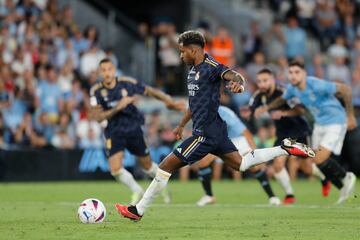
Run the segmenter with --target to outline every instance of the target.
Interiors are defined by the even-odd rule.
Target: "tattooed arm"
[[[226,86],[231,92],[235,93],[239,93],[244,92],[245,88],[246,81],[244,77],[239,73],[233,70],[229,70],[225,72],[224,72],[222,76],[223,79],[231,82]]]

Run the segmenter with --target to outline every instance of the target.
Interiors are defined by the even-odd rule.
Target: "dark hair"
[[[272,71],[271,70],[267,68],[265,68],[261,69],[261,70],[257,72],[257,75],[261,74],[265,74],[274,75]]]
[[[178,42],[180,45],[181,43],[185,46],[192,45],[190,44],[196,45],[202,48],[204,48],[205,44],[205,39],[203,35],[198,31],[192,30],[184,32],[180,36]]]
[[[99,62],[99,66],[104,63],[108,63],[108,62],[112,63],[112,62],[109,58],[105,58],[103,59]]]
[[[305,69],[304,63],[303,62],[298,60],[293,60],[295,61],[290,62],[289,67],[293,67],[296,66],[302,69]]]

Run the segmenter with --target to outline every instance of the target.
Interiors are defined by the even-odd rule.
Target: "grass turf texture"
[[[267,207],[267,199],[256,181],[246,181],[236,182],[226,181],[213,183],[217,199],[217,204],[200,208],[196,207],[195,202],[203,195],[198,181],[183,183],[172,181],[170,187],[173,198],[173,203],[169,205],[163,205],[161,196],[148,211],[143,219],[137,223],[132,222],[119,216],[113,206],[116,201],[125,202],[131,197],[129,191],[123,186],[111,181],[94,182],[36,183],[22,183],[0,184],[0,207],[1,211],[0,226],[0,239],[133,239],[252,239],[360,239],[360,198],[353,198],[344,205],[338,206],[333,204],[337,199],[339,191],[333,188],[329,198],[323,198],[320,193],[320,182],[298,181],[294,183],[297,199],[297,204],[291,206]],[[81,201],[91,197],[97,198],[103,201],[107,208],[107,216],[103,224],[81,224],[77,217],[77,208]],[[274,183],[275,192],[280,196],[284,195],[281,189]],[[360,182],[358,182],[356,192],[360,192]],[[150,183],[146,181],[141,183],[145,187]]]

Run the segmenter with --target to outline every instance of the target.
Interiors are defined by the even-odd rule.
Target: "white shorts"
[[[239,136],[241,137],[233,138],[231,140],[235,146],[238,150],[240,155],[243,156],[249,152],[253,150],[250,146],[248,142],[244,136]],[[215,163],[220,164],[224,163],[223,162],[220,158],[217,158],[215,161]]]
[[[336,155],[340,155],[343,145],[344,140],[347,130],[347,126],[346,124],[342,124],[320,125],[316,124],[315,123],[314,128],[312,135],[312,146],[315,150],[316,149],[320,146],[321,146],[332,152]]]

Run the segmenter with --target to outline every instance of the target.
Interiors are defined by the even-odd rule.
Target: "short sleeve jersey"
[[[119,101],[124,97],[129,96],[140,95],[144,94],[145,86],[138,82],[134,79],[127,77],[119,77],[117,79],[115,87],[111,89],[106,88],[101,82],[93,86],[90,91],[90,100],[92,106],[101,105],[104,110],[108,110],[116,106]],[[144,119],[143,115],[139,111],[133,104],[129,104],[126,108],[121,111],[108,120],[108,124],[105,130],[105,135],[107,138],[113,135],[120,136],[129,136],[137,134],[141,131],[141,127],[144,123]]]
[[[308,124],[305,119],[301,116],[297,116],[293,117],[284,117],[278,120],[273,120],[276,127],[276,133],[277,137],[284,138],[282,137],[286,136],[294,138],[299,137],[310,134],[310,128]],[[275,91],[269,96],[259,91],[255,92],[251,99],[249,103],[252,114],[258,107],[270,104],[274,100],[282,96],[285,90],[281,85],[277,85]],[[291,109],[292,105],[296,105],[300,101],[295,98],[290,98],[287,103],[284,104],[273,110],[281,110],[285,111]]]
[[[193,129],[193,135],[210,136],[216,136],[219,130],[223,130],[226,125],[219,116],[218,111],[220,100],[220,93],[221,81],[224,74],[228,69],[227,67],[219,63],[207,54],[205,54],[204,61],[196,66],[192,66],[188,74],[187,83],[189,98],[189,106],[192,113]]]
[[[296,87],[289,84],[283,96],[283,98],[287,100],[297,96],[301,103],[309,109],[315,119],[315,123],[320,125],[341,124],[346,124],[346,113],[344,108],[339,101],[335,96],[336,90],[336,83],[330,82],[310,76],[306,77],[306,88],[302,91]]]

